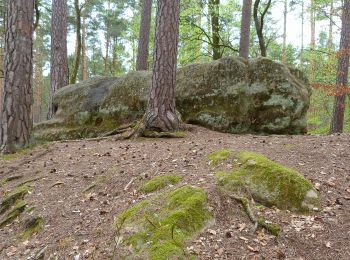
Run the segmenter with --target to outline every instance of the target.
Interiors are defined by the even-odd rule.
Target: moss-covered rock
[[[145,259],[161,260],[172,259],[188,259],[184,244],[188,240],[192,238],[195,234],[205,227],[211,217],[207,209],[207,199],[206,194],[202,189],[190,186],[184,186],[177,189],[163,193],[158,196],[152,198],[141,202],[128,209],[116,217],[115,224],[116,225],[118,241],[122,240],[123,246],[129,246],[133,249],[128,257],[139,257]]]
[[[142,185],[142,186],[140,189],[141,192],[147,193],[151,193],[162,189],[169,185],[174,185],[180,182],[183,178],[182,176],[174,175],[165,175],[163,176],[159,176],[155,177],[149,181]]]
[[[219,187],[226,192],[233,193],[248,197],[252,196],[254,200],[266,206],[275,206],[279,208],[299,212],[306,212],[320,207],[320,201],[319,194],[310,182],[304,178],[301,174],[294,170],[281,165],[270,160],[262,155],[251,152],[242,152],[237,156],[238,162],[238,166],[231,172],[220,172],[216,175]]]
[[[232,152],[228,150],[222,150],[214,152],[208,156],[209,162],[210,164],[215,166],[231,157],[232,156]]]
[[[298,134],[306,132],[306,113],[308,109],[311,91],[307,81],[301,72],[265,58],[247,60],[231,57],[207,63],[189,65],[178,70],[177,79],[177,107],[184,122],[199,124],[214,130],[233,133],[259,133]],[[149,89],[151,81],[151,72],[145,71],[131,72],[119,78],[106,78],[98,77],[73,85],[58,90],[53,99],[57,112],[53,119],[35,126],[35,137],[48,140],[81,138],[95,136],[107,132],[120,125],[140,119],[144,113],[147,103]]]

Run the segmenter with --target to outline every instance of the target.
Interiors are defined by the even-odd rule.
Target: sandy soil
[[[76,141],[51,143],[48,148],[37,147],[28,154],[17,156],[11,160],[0,159],[0,181],[11,176],[24,176],[0,186],[0,200],[17,185],[27,180],[41,178],[29,184],[31,191],[25,198],[28,205],[36,207],[31,214],[43,216],[45,223],[44,229],[26,241],[17,238],[27,217],[24,213],[13,223],[0,230],[0,259],[33,259],[41,250],[45,254],[44,259],[120,259],[115,248],[113,221],[114,217],[131,205],[146,197],[137,191],[139,185],[147,179],[166,173],[176,173],[184,176],[183,184],[187,183],[204,188],[208,192],[210,205],[217,220],[187,245],[188,250],[197,254],[200,259],[350,259],[350,135],[326,136],[263,136],[222,134],[197,127],[183,139],[142,139],[135,141],[116,141],[112,138],[99,141]],[[252,225],[239,203],[221,198],[216,190],[214,176],[216,169],[209,165],[206,156],[212,152],[220,149],[229,149],[236,151],[248,150],[262,153],[271,159],[298,170],[316,185],[322,196],[323,210],[307,216],[299,215],[275,209],[265,209],[259,210],[266,216],[283,227],[283,233],[277,238],[260,231],[252,234]],[[124,189],[133,177],[135,178],[131,185]]]

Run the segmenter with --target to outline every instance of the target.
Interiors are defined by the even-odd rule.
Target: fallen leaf
[[[331,243],[329,242],[327,242],[326,245],[327,248],[331,248]]]

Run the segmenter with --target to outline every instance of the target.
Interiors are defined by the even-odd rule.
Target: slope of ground
[[[23,214],[12,223],[0,229],[0,259],[33,259],[41,254],[47,259],[121,259],[116,248],[115,233],[113,226],[114,217],[124,210],[148,196],[138,191],[139,187],[152,177],[164,174],[176,174],[185,177],[178,185],[191,184],[202,188],[207,191],[215,222],[206,229],[187,245],[187,250],[197,255],[199,259],[350,259],[349,239],[350,235],[350,135],[328,136],[267,136],[233,135],[214,132],[197,127],[183,139],[140,139],[136,141],[116,141],[112,138],[98,141],[79,141],[50,143],[47,147],[38,147],[26,154],[0,159],[0,201],[18,185],[28,181],[29,193],[23,198],[32,212]],[[307,216],[266,208],[256,209],[271,220],[284,228],[282,234],[277,238],[261,230],[254,234],[250,231],[253,226],[237,202],[221,198],[216,188],[214,175],[216,171],[215,167],[208,164],[207,156],[214,151],[228,149],[236,152],[247,150],[261,153],[275,161],[298,170],[318,188],[322,197],[323,211],[316,211]],[[17,235],[22,232],[27,215],[41,216],[44,221],[43,230],[26,240]],[[222,167],[232,168],[228,161]],[[2,181],[9,178],[9,182]]]

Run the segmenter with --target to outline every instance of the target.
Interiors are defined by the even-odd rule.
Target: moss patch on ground
[[[237,194],[241,196],[251,197],[256,201],[266,206],[275,206],[279,208],[299,212],[307,212],[315,208],[319,208],[321,206],[319,195],[311,182],[305,179],[301,174],[294,170],[286,167],[270,160],[263,155],[251,152],[240,152],[237,157],[239,165],[240,166],[231,172],[220,172],[216,174],[218,186],[226,192]]]
[[[39,216],[40,217],[32,217],[26,220],[26,221],[24,224],[23,232],[19,236],[25,240],[32,236],[32,235],[41,232],[44,227],[44,220],[43,218]]]
[[[26,186],[21,186],[14,189],[14,190],[7,195],[5,197],[1,203],[0,206],[0,215],[4,213],[14,205],[18,202],[16,201],[22,200],[27,193],[29,192],[29,188]]]
[[[208,156],[208,157],[210,164],[215,166],[224,161],[228,159],[232,156],[232,152],[228,150],[222,150],[214,152],[213,153]]]
[[[149,181],[144,184],[140,189],[141,192],[147,193],[151,193],[162,189],[169,185],[175,185],[180,182],[183,178],[182,176],[174,175],[166,175],[162,176],[159,176],[155,177]]]
[[[117,236],[116,240],[122,240],[122,244],[126,246],[130,246],[133,250],[131,257],[140,257],[146,259],[160,260],[173,259],[187,259],[190,257],[186,252],[184,244],[198,232],[203,229],[211,218],[207,208],[207,197],[205,192],[199,188],[187,185],[174,190],[165,192],[148,200],[143,201],[128,209],[116,217],[115,223],[117,231]]]

